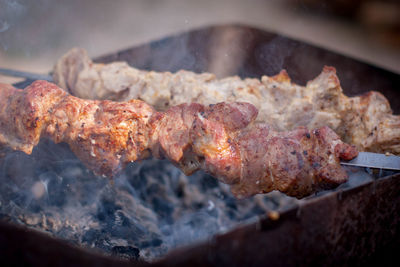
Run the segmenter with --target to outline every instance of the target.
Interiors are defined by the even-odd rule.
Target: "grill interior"
[[[275,192],[240,201],[233,198],[226,185],[219,183],[213,178],[201,172],[188,178],[166,161],[149,160],[129,165],[121,175],[111,182],[88,171],[64,144],[56,145],[49,141],[43,140],[30,156],[17,151],[4,151],[0,163],[1,178],[0,209],[2,220],[46,232],[71,244],[87,248],[93,248],[102,254],[135,261],[153,261],[166,255],[171,249],[203,241],[207,242],[192,249],[174,252],[184,265],[185,260],[197,263],[241,263],[238,257],[258,259],[260,263],[267,257],[279,257],[279,252],[254,256],[260,248],[270,249],[260,241],[264,236],[258,231],[268,232],[267,244],[285,244],[293,238],[293,229],[289,227],[286,232],[263,217],[271,211],[276,210],[282,214],[280,221],[289,222],[292,217],[299,224],[304,216],[317,218],[325,214],[301,213],[308,208],[297,208],[318,203],[324,210],[326,205],[339,210],[341,204],[328,202],[330,198],[343,199],[353,197],[354,190],[369,187],[376,188],[376,177],[387,177],[377,185],[384,187],[373,194],[384,194],[383,188],[388,190],[387,180],[398,183],[393,172],[374,172],[370,170],[348,169],[352,179],[332,192],[326,192],[300,201]],[[353,95],[373,89],[381,91],[390,99],[399,99],[400,76],[348,58],[288,38],[245,26],[227,25],[206,28],[182,34],[98,58],[97,62],[109,62],[122,59],[137,68],[161,71],[174,71],[185,69],[199,72],[210,71],[222,77],[236,74],[242,77],[259,77],[263,74],[274,75],[284,67],[295,82],[302,84],[316,76],[325,64],[335,66],[346,94]],[[208,262],[200,261],[220,241],[227,250],[219,249]],[[230,261],[222,256],[230,255],[246,244],[255,252],[239,253]],[[218,40],[225,34],[235,36],[238,41],[233,45]],[[329,216],[330,222],[341,230],[341,221]],[[399,114],[400,105],[398,101],[392,101],[392,109]],[[398,233],[398,224],[391,223],[387,230]],[[226,245],[227,240],[242,243],[236,247]],[[314,226],[308,226],[311,236],[318,225],[318,220]],[[173,254],[164,258],[164,262],[174,262]],[[367,219],[356,212],[354,221]],[[354,230],[355,238],[361,237],[364,232]],[[371,234],[372,242],[385,243]],[[392,213],[398,216],[399,210],[395,203]],[[376,214],[371,211],[369,220],[374,221]],[[26,81],[15,86],[23,87],[32,81]],[[319,248],[316,243],[308,249],[314,251]],[[214,240],[215,234],[222,234],[223,238]],[[355,257],[354,253],[344,253],[349,257]],[[229,55],[226,60],[217,55]],[[225,64],[217,64],[222,59]],[[396,186],[391,190],[400,190]]]

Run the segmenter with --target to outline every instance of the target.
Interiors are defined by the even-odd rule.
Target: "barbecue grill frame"
[[[174,250],[152,265],[196,266],[217,265],[242,266],[286,265],[334,265],[338,264],[387,263],[398,259],[395,254],[400,246],[400,173],[355,187],[314,197],[304,202],[299,206],[280,213],[279,219],[272,220],[265,216],[252,223],[240,226],[227,233],[218,235],[209,241]],[[175,71],[182,69],[203,72],[208,70],[217,49],[223,51],[224,42],[218,38],[227,33],[239,40],[227,56],[234,58],[236,53],[241,53],[240,61],[230,68],[233,73],[243,77],[259,77],[264,74],[269,75],[277,74],[282,68],[286,69],[294,82],[302,84],[318,75],[324,65],[335,66],[346,95],[354,95],[377,88],[389,99],[400,99],[400,75],[396,74],[320,48],[273,33],[243,25],[223,25],[208,27],[188,32],[97,58],[96,62],[108,62],[122,60],[137,68],[160,71]],[[14,225],[0,224],[0,249],[9,253],[0,257],[3,262],[19,260],[26,264],[32,264],[40,262],[44,265],[49,264],[40,247],[54,241],[54,251],[73,252],[77,258],[91,259],[98,264],[125,265],[126,262],[93,254],[85,250],[73,248],[60,241]],[[60,252],[58,259],[51,258],[63,266],[86,265],[88,261],[79,261],[69,264],[68,255]],[[275,51],[280,59],[280,64],[270,64],[276,55],[265,53],[272,42],[276,46]],[[24,236],[30,241],[33,236],[38,247],[21,246],[22,251],[18,249]],[[174,52],[181,48],[187,49],[177,61],[173,57]],[[400,112],[400,101],[390,103],[396,114]],[[131,266],[146,264],[130,262]],[[22,87],[31,81],[16,85]]]

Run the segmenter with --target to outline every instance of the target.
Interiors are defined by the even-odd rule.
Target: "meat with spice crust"
[[[115,62],[108,64],[97,64],[92,62],[85,50],[76,48],[70,51],[59,60],[54,69],[53,76],[56,83],[75,96],[88,99],[110,99],[118,101],[126,101],[130,99],[140,99],[153,106],[157,111],[166,111],[169,107],[185,103],[190,103],[194,102],[206,105],[222,102],[247,102],[252,104],[260,111],[255,121],[266,123],[280,131],[289,131],[301,126],[311,129],[327,126],[334,130],[345,142],[356,145],[360,151],[389,152],[395,154],[400,154],[400,116],[393,115],[388,101],[381,93],[372,91],[361,96],[351,97],[344,95],[334,68],[330,67],[325,67],[320,75],[303,86],[292,83],[285,70],[273,77],[264,76],[260,79],[241,79],[237,76],[218,79],[213,74],[207,73],[198,74],[183,70],[176,73],[165,72],[145,71],[133,68],[125,62]]]
[[[255,123],[258,111],[254,105],[242,102],[212,104],[207,106],[200,104],[183,104],[171,107],[164,112],[158,112],[145,102],[138,100],[132,100],[125,102],[86,100],[72,96],[52,83],[38,80],[23,91],[4,84],[0,84],[0,144],[22,151],[29,154],[43,136],[50,138],[56,143],[63,142],[68,143],[72,150],[90,169],[99,174],[113,176],[129,163],[152,155],[158,158],[167,158],[188,175],[201,168],[230,186],[234,195],[240,198],[276,190],[300,198],[319,190],[334,187],[346,181],[347,175],[340,165],[340,159],[349,160],[358,155],[355,147],[346,144],[327,126],[312,131],[302,126],[292,131],[278,132],[266,124]]]

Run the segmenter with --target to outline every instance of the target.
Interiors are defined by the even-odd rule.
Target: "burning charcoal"
[[[128,165],[128,167],[126,171],[128,175],[127,176],[133,188],[139,190],[142,188],[146,187],[147,183],[146,179],[143,179],[143,177],[144,176],[140,175],[144,173],[144,169],[143,171],[141,167],[139,170],[137,170],[139,165],[141,164],[132,164]],[[145,163],[145,161],[143,165],[147,164]]]
[[[163,161],[153,159],[129,165],[125,172],[112,183],[90,172],[75,158],[69,158],[70,151],[66,150],[67,156],[60,156],[61,160],[67,158],[62,164],[56,154],[38,161],[39,158],[54,146],[42,141],[29,158],[18,152],[13,152],[0,160],[2,186],[0,188],[0,212],[8,215],[1,218],[42,230],[76,244],[99,249],[106,254],[111,254],[128,259],[137,259],[137,253],[146,260],[154,259],[163,255],[173,248],[208,238],[217,233],[231,229],[239,223],[270,210],[275,210],[294,204],[297,200],[276,192],[239,201],[234,198],[227,187],[201,172],[188,177],[173,166]],[[49,193],[36,200],[31,187],[46,180],[49,180],[48,187]],[[23,166],[31,168],[24,170]]]
[[[171,203],[166,202],[166,201],[159,198],[160,197],[155,196],[152,201],[153,208],[156,213],[160,216],[164,218],[170,217],[174,209]]]
[[[163,191],[161,187],[164,186],[157,183],[151,183],[147,189],[147,194],[156,194],[156,195],[160,193],[162,193],[162,191]]]
[[[17,175],[12,180],[6,179],[1,188],[0,200],[4,203],[12,199],[9,204],[0,206],[1,210],[8,214],[12,214],[13,221],[41,229],[74,243],[100,249],[106,253],[127,248],[128,256],[121,252],[122,257],[132,258],[130,247],[140,249],[140,255],[145,259],[152,259],[163,255],[172,248],[198,240],[205,239],[214,234],[232,227],[241,220],[240,215],[243,211],[251,210],[254,205],[252,200],[237,201],[231,195],[228,188],[203,173],[199,173],[188,177],[171,165],[159,160],[150,160],[129,165],[126,171],[111,184],[105,179],[95,176],[79,163],[77,159],[69,158],[61,164],[56,157],[35,164],[32,158],[31,173],[38,174],[28,179],[25,175],[29,172],[20,170],[20,158],[13,156],[11,164],[0,160],[2,168]],[[48,180],[49,189],[53,192],[38,199],[29,199],[32,188],[36,183],[41,183]],[[43,141],[33,155],[34,159],[49,149]],[[57,191],[62,199],[54,202],[51,198],[57,197]],[[12,181],[19,181],[18,186]]]
[[[111,250],[112,255],[117,256],[117,257],[129,260],[135,260],[139,259],[139,254],[140,250],[136,247],[128,246],[113,246]]]
[[[157,238],[156,238],[152,240],[151,245],[154,247],[160,246],[162,244],[162,240]]]
[[[43,211],[43,200],[41,201],[40,200],[38,201],[33,200],[29,205],[29,211],[30,211],[34,213],[39,213]],[[48,201],[46,200],[44,200],[44,201]]]
[[[116,237],[124,238],[129,237],[139,238],[144,236],[148,232],[145,227],[142,226],[139,221],[130,219],[125,215],[123,211],[119,210],[115,212],[114,216],[115,220],[112,222],[113,221],[108,221],[107,223],[109,227],[111,227],[110,231],[113,236]]]
[[[193,207],[195,210],[199,210],[203,208],[204,207],[204,203],[200,202],[195,202],[193,203]]]
[[[206,208],[208,215],[209,215],[215,218],[218,218],[219,214],[219,210],[215,208],[215,205],[213,201],[209,200],[208,203],[207,207]]]
[[[184,188],[183,184],[179,183],[181,184],[178,184],[178,186],[176,186],[175,191],[176,196],[179,198],[183,198],[184,196]]]
[[[157,238],[154,238],[154,239],[147,241],[147,240],[140,243],[141,247],[145,248],[150,247],[157,247],[161,245],[163,243],[161,239]]]
[[[110,217],[113,222],[115,220],[114,215],[115,211],[121,208],[121,207],[115,204],[112,200],[104,199],[102,201],[101,199],[101,204],[99,208],[97,213],[97,217],[100,221],[104,222],[108,222],[110,219]]]
[[[13,218],[9,215],[4,213],[0,213],[0,221],[4,222],[11,223],[13,222]]]
[[[64,182],[62,177],[53,172],[46,172],[39,176],[39,178],[43,183],[47,184],[47,187],[48,201],[50,205],[61,206],[63,206],[66,202],[67,195],[65,195],[69,192],[66,192],[67,188],[65,183]]]
[[[96,240],[100,239],[98,238],[104,234],[100,231],[102,230],[94,229],[88,229],[90,230],[86,231],[82,237],[82,243],[85,243],[89,245],[90,247]]]
[[[210,189],[213,189],[218,187],[219,182],[213,177],[209,175],[205,174],[204,174],[203,178],[202,176],[201,185],[203,190],[206,191]]]

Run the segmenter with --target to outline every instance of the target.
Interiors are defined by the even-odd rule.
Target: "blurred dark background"
[[[91,56],[96,56],[146,42],[191,29],[214,24],[241,23],[280,33],[290,37],[311,43],[382,67],[400,73],[400,1],[352,0],[254,0],[250,1],[232,0],[215,1],[211,0],[194,1],[176,0],[141,0],[137,1],[77,0],[63,1],[41,0],[32,1],[24,0],[0,0],[0,67],[43,73],[50,71],[56,59],[72,47],[77,46],[86,48]],[[0,82],[15,82],[16,80],[0,75]]]

